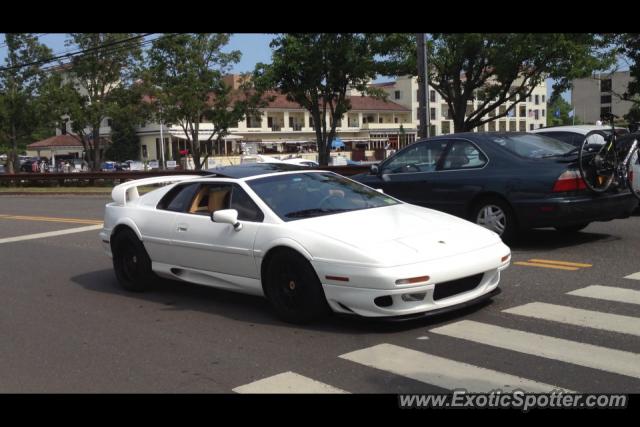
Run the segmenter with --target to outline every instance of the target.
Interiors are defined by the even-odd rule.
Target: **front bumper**
[[[638,205],[638,201],[629,191],[618,193],[608,193],[602,194],[588,193],[580,195],[549,198],[514,202],[513,205],[519,220],[519,225],[524,228],[560,227],[580,224],[597,221],[605,221],[629,217]]]
[[[368,317],[387,318],[401,320],[414,317],[440,313],[461,308],[488,298],[497,292],[501,270],[505,268],[508,264],[501,267],[485,272],[479,284],[474,289],[437,300],[433,299],[435,284],[395,289],[373,289],[340,285],[322,284],[326,298],[333,311],[338,313],[355,314]],[[382,307],[375,303],[376,298],[391,296],[392,304],[386,307]],[[418,301],[406,301],[401,297],[406,294],[420,294],[425,293],[424,298]]]

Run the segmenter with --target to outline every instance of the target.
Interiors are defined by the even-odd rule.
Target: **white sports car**
[[[177,176],[142,179],[118,185],[112,192],[113,202],[106,205],[104,227],[100,234],[106,253],[112,257],[116,276],[125,290],[140,291],[150,288],[157,276],[267,297],[280,318],[294,322],[307,322],[331,311],[373,317],[407,318],[469,305],[497,293],[500,274],[510,263],[510,250],[495,233],[454,216],[408,204],[335,173],[279,164],[253,164],[216,169],[210,176]],[[170,184],[140,196],[137,187],[165,182]]]

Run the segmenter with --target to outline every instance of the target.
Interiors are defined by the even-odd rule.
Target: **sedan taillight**
[[[575,170],[568,170],[561,174],[558,178],[554,184],[552,192],[565,192],[583,190],[587,188],[586,184],[580,175],[579,171]]]

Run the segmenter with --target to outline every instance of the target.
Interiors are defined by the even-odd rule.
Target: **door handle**
[[[187,225],[183,224],[178,224],[177,227],[177,231],[180,232],[186,232],[188,229]]]

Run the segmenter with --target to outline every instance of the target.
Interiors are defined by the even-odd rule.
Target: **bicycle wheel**
[[[630,156],[628,164],[626,166],[626,174],[628,182],[627,181],[628,186],[632,193],[636,198],[640,199],[640,157],[639,153],[638,146],[633,148],[633,151]]]
[[[589,189],[597,193],[604,193],[611,185],[615,176],[615,172],[618,162],[616,151],[614,146],[614,142],[607,141],[607,135],[600,131],[591,131],[586,136],[580,148],[578,159],[578,163],[580,174],[586,185]],[[594,135],[601,135],[604,143],[600,143]]]

